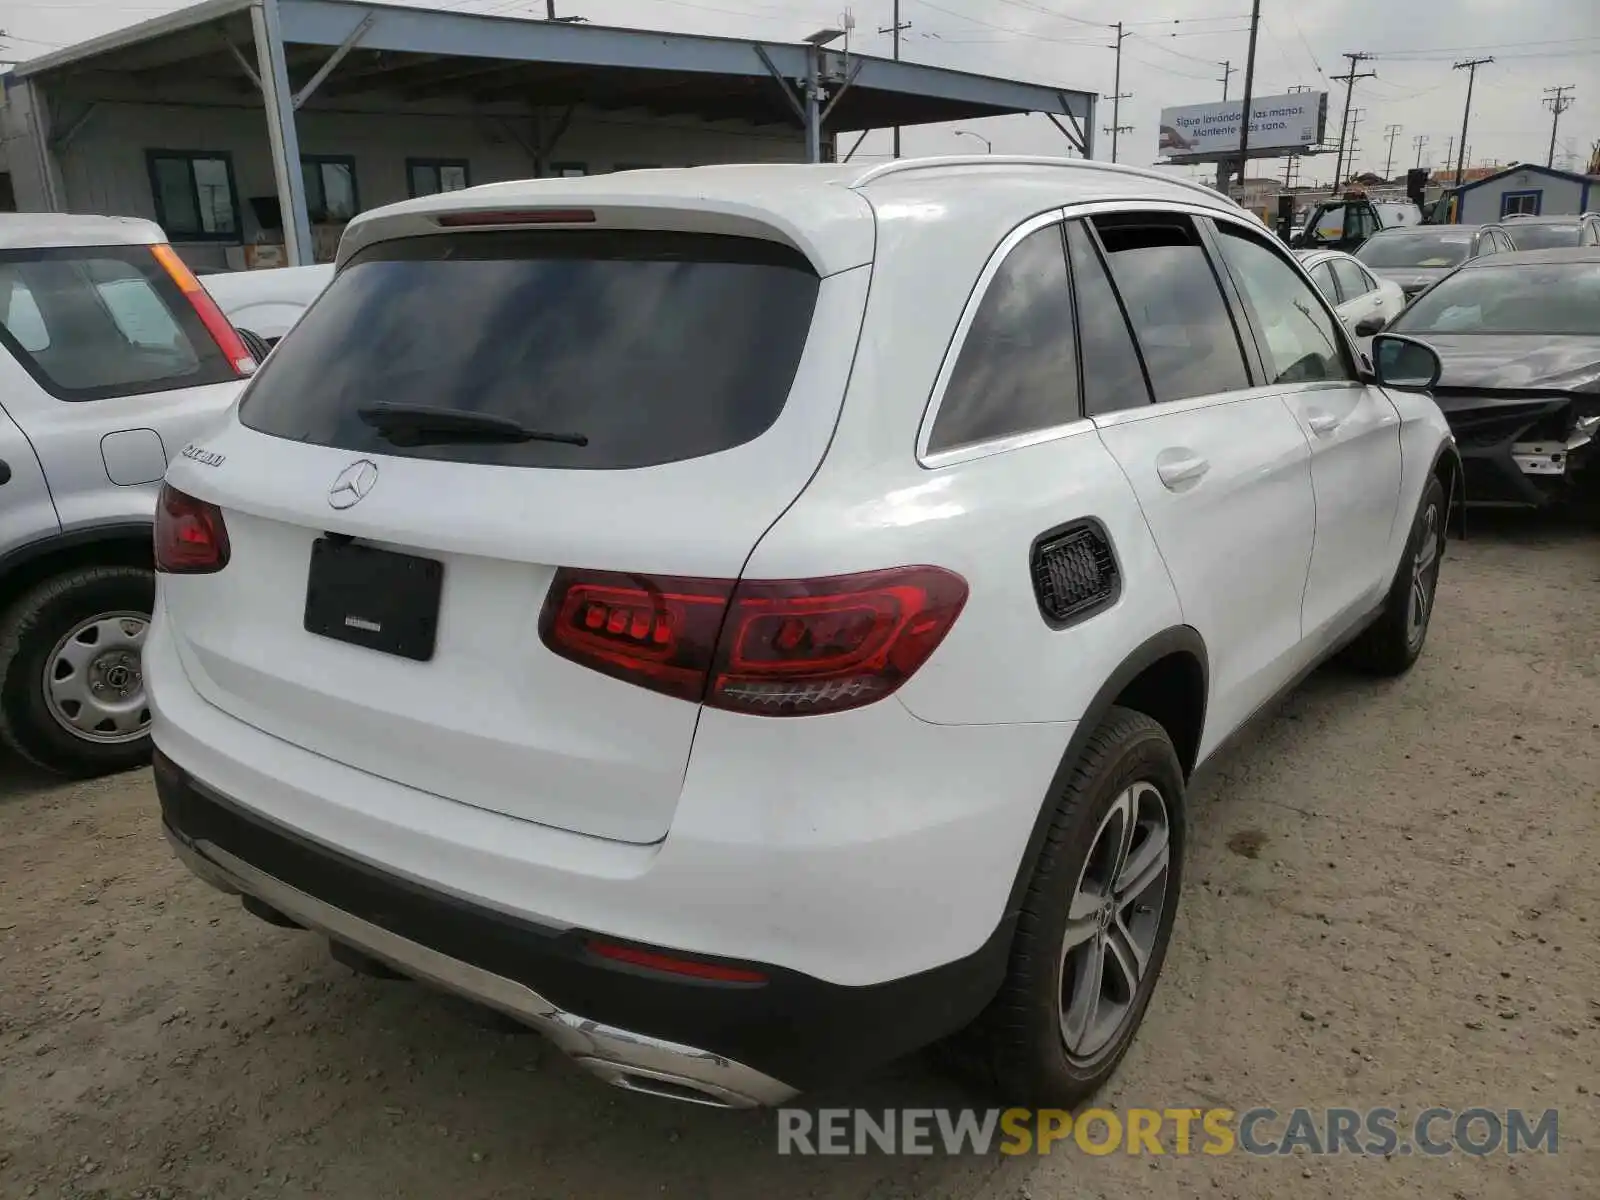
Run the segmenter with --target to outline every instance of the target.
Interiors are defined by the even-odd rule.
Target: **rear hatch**
[[[396,238],[360,249],[255,377],[229,430],[206,446],[216,463],[180,462],[169,482],[221,507],[230,544],[228,565],[216,574],[164,577],[165,607],[192,683],[217,707],[275,736],[337,761],[466,804],[565,829],[641,844],[661,839],[673,819],[699,706],[566,661],[540,642],[538,619],[556,569],[566,567],[638,575],[737,578],[758,539],[804,487],[824,453],[841,404],[865,298],[866,267],[822,278],[796,249],[763,238],[645,230],[491,229]]]

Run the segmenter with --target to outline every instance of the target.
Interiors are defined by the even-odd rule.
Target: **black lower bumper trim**
[[[931,971],[879,984],[851,988],[762,963],[740,963],[767,974],[766,984],[726,986],[693,979],[668,978],[607,962],[585,951],[585,941],[604,932],[545,927],[432,890],[383,872],[272,823],[198,782],[158,751],[155,756],[155,779],[165,825],[183,843],[209,843],[307,895],[440,953],[530,987],[565,1010],[605,1024],[723,1055],[805,1091],[855,1077],[952,1033],[977,1016],[999,988],[1009,948],[1009,928],[1004,922],[974,955]]]

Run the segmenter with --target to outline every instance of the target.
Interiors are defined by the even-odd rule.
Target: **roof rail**
[[[1229,196],[1197,181],[1165,174],[1155,169],[1109,163],[1097,160],[1051,156],[1000,154],[972,154],[899,159],[869,167],[851,182],[850,188],[858,189],[885,177],[919,170],[952,167],[995,165],[1056,167],[1072,170],[1099,170],[1155,180],[1189,189],[1230,205],[1235,203]]]

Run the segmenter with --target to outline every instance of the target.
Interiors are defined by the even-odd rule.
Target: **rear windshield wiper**
[[[537,441],[584,447],[589,439],[583,434],[531,429],[508,417],[438,406],[381,402],[357,408],[357,416],[394,444],[410,446],[464,442],[493,442],[516,443]]]

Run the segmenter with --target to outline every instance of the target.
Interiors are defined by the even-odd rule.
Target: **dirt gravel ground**
[[[1534,521],[1495,521],[1449,552],[1431,641],[1421,665],[1402,682],[1375,683],[1325,669],[1196,783],[1185,899],[1171,953],[1144,1030],[1102,1103],[1128,1107],[1392,1106],[1409,1117],[1430,1106],[1559,1109],[1559,1153],[1516,1157],[1087,1157],[1068,1148],[1047,1157],[779,1158],[775,1116],[680,1107],[602,1088],[533,1038],[489,1028],[463,1005],[412,985],[365,980],[332,963],[313,937],[270,929],[186,874],[161,842],[148,772],[67,787],[0,762],[0,1197],[331,1197],[442,1200],[650,1197],[1230,1198],[1249,1200],[1393,1197],[1560,1200],[1600,1197],[1600,883],[1600,538]],[[851,1089],[806,1099],[813,1107],[962,1104],[964,1095],[918,1059]]]

